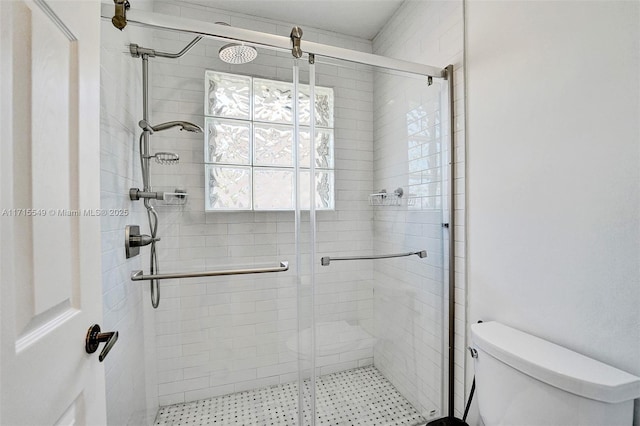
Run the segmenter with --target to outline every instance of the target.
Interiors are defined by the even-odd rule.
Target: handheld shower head
[[[184,130],[190,132],[199,133],[203,133],[203,129],[199,126],[195,124],[187,122],[183,122],[181,130]]]
[[[189,122],[183,121],[172,121],[153,126],[153,130],[157,132],[161,131],[175,127],[180,127],[180,130],[183,130],[191,132],[201,133],[204,131],[197,125]]]
[[[183,121],[172,121],[160,124],[155,126],[151,126],[146,120],[140,120],[139,125],[144,131],[148,131],[152,133],[161,131],[169,129],[175,127],[180,127],[180,130],[184,130],[190,132],[202,133],[203,131],[201,127],[195,124],[189,122]]]

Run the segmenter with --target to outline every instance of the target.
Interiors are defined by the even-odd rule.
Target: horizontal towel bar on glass
[[[270,267],[260,268],[244,269],[222,270],[199,272],[172,273],[160,274],[144,275],[142,270],[133,271],[131,275],[131,281],[155,280],[188,278],[205,277],[229,275],[256,274],[263,273],[284,272],[289,269],[289,265],[288,261],[281,261],[279,267]]]
[[[321,258],[321,265],[325,266],[329,265],[331,261],[354,260],[365,260],[404,257],[413,255],[417,255],[421,258],[427,257],[427,253],[425,249],[421,251],[392,254],[362,256],[331,257],[327,256]]]

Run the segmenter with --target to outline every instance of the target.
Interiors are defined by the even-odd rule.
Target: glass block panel
[[[260,79],[254,78],[254,120],[258,121],[280,123],[292,123],[292,110],[293,106],[292,102],[293,86],[291,83]]]
[[[315,125],[319,127],[334,128],[334,92],[332,88],[322,87],[315,86]],[[299,91],[299,112],[300,124],[305,125],[310,125],[310,89],[308,85],[301,85]]]
[[[333,168],[334,163],[333,152],[334,139],[333,130],[323,129],[316,128],[316,138],[315,145],[316,151],[315,156],[315,160],[316,167],[323,168]],[[299,140],[300,146],[299,155],[301,167],[310,167],[310,145],[309,141],[310,135],[310,129],[301,129]]]
[[[335,208],[334,189],[334,171],[316,171],[315,187],[316,193],[315,200],[316,210],[329,210]],[[301,171],[300,174],[301,186],[300,190],[301,204],[301,209],[309,209],[310,203],[309,181],[310,171]]]
[[[205,115],[221,117],[244,119],[250,119],[251,84],[251,77],[222,73],[211,71],[205,71]]]
[[[252,208],[251,197],[251,167],[232,167],[205,165],[206,188],[208,188],[205,199],[206,210],[249,210]]]
[[[281,125],[254,124],[254,165],[279,166],[286,166],[293,167],[293,157],[292,153],[293,139],[293,127]]]
[[[250,143],[251,131],[250,122],[209,118],[205,118],[205,125],[206,132],[205,141],[205,162],[210,163],[241,164],[250,165]]]
[[[295,195],[293,191],[294,185],[294,172],[290,169],[260,168],[256,167],[254,170],[254,210],[290,210],[294,208],[294,203]]]
[[[205,152],[205,210],[292,210],[295,204],[293,158],[293,84],[289,83],[211,71],[206,71],[205,78]],[[309,129],[312,105],[309,98],[310,86],[301,86],[298,100],[301,127],[299,138],[299,158],[301,169],[301,209],[309,209],[310,190],[315,193],[316,209],[326,210],[335,208],[334,159],[334,89],[316,86],[313,106],[315,115],[316,135],[315,142],[311,143]],[[408,123],[415,132],[422,129],[421,116],[408,115]],[[316,172],[313,188],[309,188],[310,170],[310,159],[314,152]],[[418,142],[414,162],[424,160],[416,154],[421,146]]]

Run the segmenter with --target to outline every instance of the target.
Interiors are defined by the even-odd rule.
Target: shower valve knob
[[[154,242],[160,241],[160,238],[154,238],[148,235],[142,234],[140,232],[140,227],[137,225],[127,225],[125,229],[125,253],[127,259],[138,255],[139,253],[140,247],[148,245]]]
[[[154,242],[162,240],[159,238],[154,238],[148,235],[144,234],[141,235],[136,235],[130,236],[129,241],[131,246],[138,247],[140,247],[148,245]]]

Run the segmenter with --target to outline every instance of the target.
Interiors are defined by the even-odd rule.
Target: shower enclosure
[[[247,424],[421,424],[448,413],[448,388],[449,259],[450,111],[450,71],[305,42],[304,29],[294,29],[286,50],[280,37],[179,18],[129,13],[154,28],[154,49],[179,52],[193,37],[190,30],[206,36],[180,58],[150,58],[149,123],[161,123],[182,120],[202,127],[203,135],[169,130],[152,134],[151,152],[175,153],[179,161],[149,163],[150,183],[143,191],[183,194],[166,200],[145,199],[159,215],[155,252],[162,270],[137,272],[131,285],[152,280],[163,290],[154,317],[159,411],[156,424],[204,423]],[[229,64],[217,55],[230,41],[252,45],[258,56],[249,63]]]

